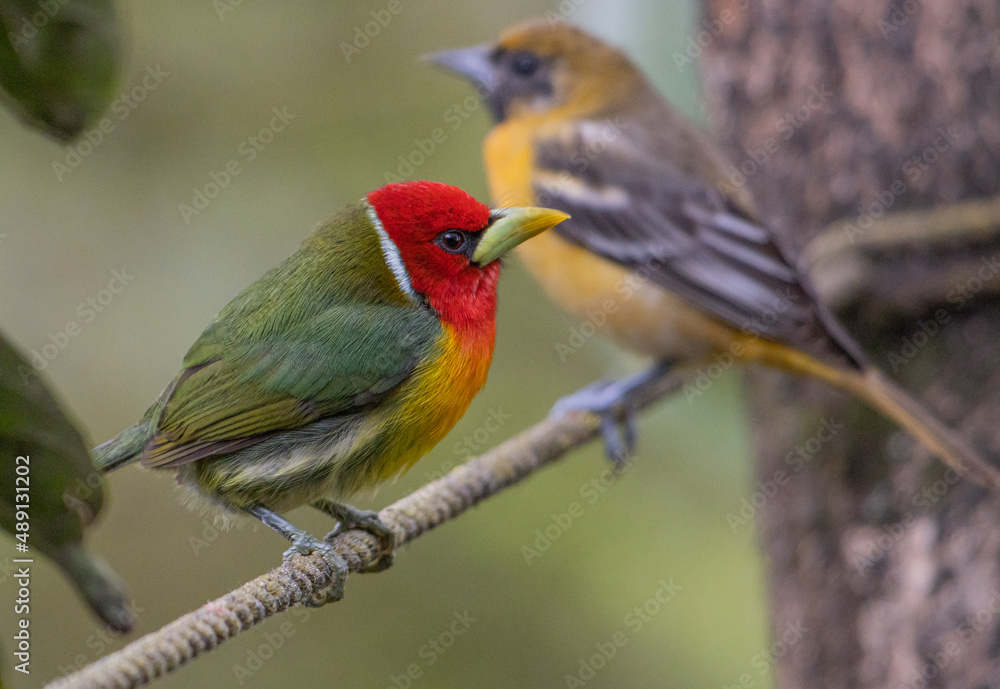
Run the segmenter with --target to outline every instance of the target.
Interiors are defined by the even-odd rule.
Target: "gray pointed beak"
[[[498,84],[496,74],[490,58],[494,46],[490,44],[483,44],[467,48],[434,52],[421,56],[422,61],[437,66],[461,76],[482,87],[488,93],[496,89]]]

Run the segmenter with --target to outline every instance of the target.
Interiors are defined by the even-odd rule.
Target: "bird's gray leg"
[[[324,540],[318,538],[298,528],[275,512],[262,506],[254,505],[243,510],[291,541],[292,545],[283,555],[286,561],[297,554],[308,555],[314,552],[320,553],[331,567],[332,579],[328,594],[324,594],[310,604],[317,607],[330,600],[340,600],[344,595],[344,585],[348,572],[348,566],[345,560]]]
[[[601,422],[601,430],[607,456],[613,463],[616,471],[622,470],[627,459],[633,452],[636,440],[635,408],[630,398],[636,390],[666,375],[673,368],[673,360],[662,360],[643,372],[622,379],[598,381],[558,400],[550,412],[550,416],[559,416],[571,410],[584,410],[599,415]],[[623,428],[621,433],[618,428],[619,423]]]

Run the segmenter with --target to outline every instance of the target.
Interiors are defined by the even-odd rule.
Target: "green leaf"
[[[134,621],[126,585],[102,560],[82,547],[83,529],[94,521],[103,503],[103,480],[92,463],[82,436],[65,414],[30,364],[17,350],[0,336],[0,501],[0,527],[15,536],[15,546],[27,546],[24,558],[40,552],[52,557],[74,583],[97,614],[115,629],[124,631],[131,627]]]
[[[120,30],[112,0],[0,0],[0,98],[29,124],[65,141],[72,139],[94,123],[105,111],[115,94],[120,61]]]

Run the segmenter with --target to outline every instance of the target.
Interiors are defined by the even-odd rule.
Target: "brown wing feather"
[[[642,128],[595,122],[578,123],[571,134],[535,141],[536,174],[532,184],[539,203],[568,212],[572,217],[553,230],[603,257],[629,267],[736,328],[800,348],[816,356],[839,359],[860,368],[865,358],[853,340],[819,303],[812,288],[774,236],[729,197],[655,154],[656,146],[633,140],[628,133]]]

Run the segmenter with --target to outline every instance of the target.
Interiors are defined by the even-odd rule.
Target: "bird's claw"
[[[614,471],[619,473],[626,468],[628,459],[634,451],[637,435],[635,416],[636,409],[634,397],[639,390],[669,374],[673,365],[672,360],[661,360],[645,371],[623,379],[599,381],[557,401],[549,416],[559,416],[571,410],[585,410],[600,416],[600,428],[605,448],[605,454],[613,464]]]
[[[614,411],[609,411],[600,414],[600,428],[606,456],[612,462],[614,473],[621,473],[627,466],[628,460],[634,452],[637,432],[633,410],[624,410],[620,419],[616,418]]]
[[[324,541],[330,542],[339,534],[355,529],[363,530],[369,533],[378,541],[380,552],[379,558],[361,571],[365,573],[377,573],[389,568],[394,562],[395,533],[379,519],[377,512],[359,509],[349,505],[332,501],[320,501],[316,507],[337,520],[336,526],[324,537]]]
[[[557,401],[549,415],[556,417],[569,411],[584,410],[600,416],[600,429],[607,458],[611,461],[616,472],[621,472],[626,467],[628,459],[635,449],[637,434],[635,419],[635,412],[627,400],[627,394],[631,388],[623,384],[631,381],[601,380],[588,386]]]
[[[292,546],[284,553],[283,558],[286,562],[297,556],[305,556],[315,553],[320,554],[330,566],[331,572],[331,582],[329,586],[317,592],[306,604],[311,607],[320,607],[327,603],[341,600],[344,596],[344,585],[349,571],[347,563],[342,556],[337,553],[328,542],[303,532],[295,535],[292,539]]]

